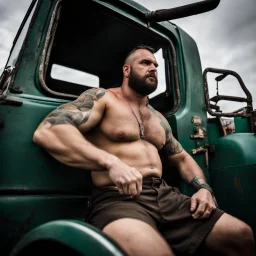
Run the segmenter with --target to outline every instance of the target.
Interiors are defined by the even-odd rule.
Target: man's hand
[[[142,190],[142,176],[140,172],[135,168],[133,168],[127,165],[119,159],[115,157],[108,169],[109,171],[109,176],[110,178],[118,188],[120,194],[129,195],[135,198],[139,196]]]
[[[215,210],[216,208],[216,207],[213,200],[212,194],[206,189],[203,188],[199,190],[191,197],[191,212],[195,212],[191,215],[195,219],[200,219],[207,218],[210,216],[211,212]]]

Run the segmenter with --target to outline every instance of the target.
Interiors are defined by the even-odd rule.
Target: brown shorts
[[[211,213],[210,217],[206,219],[193,219],[190,210],[190,197],[181,194],[177,188],[168,186],[162,178],[153,177],[143,178],[143,189],[141,194],[138,199],[133,199],[129,196],[121,195],[115,186],[108,186],[100,188],[94,188],[90,203],[89,209],[86,221],[96,227],[102,229],[111,222],[121,218],[134,218],[147,223],[162,234],[175,252],[193,254],[209,233],[217,221],[224,212],[218,209]]]

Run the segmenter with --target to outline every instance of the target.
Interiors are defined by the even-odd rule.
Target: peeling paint
[[[240,178],[234,177],[234,186],[237,191],[241,194],[243,194],[243,186],[242,186]]]

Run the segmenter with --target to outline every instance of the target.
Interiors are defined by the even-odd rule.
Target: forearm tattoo
[[[164,128],[166,136],[166,142],[163,148],[162,149],[163,152],[168,156],[174,155],[179,153],[182,152],[183,149],[181,145],[174,137],[170,126],[166,119],[153,108],[152,106],[148,105],[148,108],[151,112],[153,114],[160,120],[160,125]]]
[[[99,88],[95,89],[94,87],[94,89],[90,89],[81,94],[75,101],[65,104],[59,107],[52,112],[45,118],[44,122],[52,124],[51,125],[51,127],[60,124],[69,124],[74,126],[78,126],[82,124],[87,122],[91,113],[91,111],[94,105],[94,101],[96,101],[103,97],[105,95],[106,91],[105,89]]]
[[[202,188],[204,188],[210,191],[211,193],[212,194],[213,194],[213,190],[211,188],[204,179],[203,179],[199,177],[195,177],[189,182],[191,183],[189,183],[192,188],[193,188],[197,191]]]
[[[195,177],[190,181],[189,185],[194,189],[197,191],[201,189],[202,188],[206,189],[211,193],[213,200],[214,203],[217,208],[218,208],[218,204],[216,199],[214,195],[214,193],[211,187],[207,183],[205,180],[199,177]]]

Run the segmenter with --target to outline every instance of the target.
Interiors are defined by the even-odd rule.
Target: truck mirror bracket
[[[245,85],[240,75],[235,72],[230,70],[211,68],[206,68],[203,73],[204,86],[205,102],[207,110],[208,113],[213,116],[220,117],[222,116],[227,117],[246,117],[250,118],[250,120],[252,131],[253,129],[253,111],[252,96],[250,92]],[[220,75],[214,79],[217,81],[217,82],[223,80],[226,76],[231,75],[235,77],[238,81],[240,85],[246,96],[246,98],[238,97],[235,96],[217,95],[211,98],[209,98],[209,92],[208,88],[207,73],[210,72],[215,73]],[[246,102],[247,106],[245,108],[239,109],[242,111],[236,111],[229,113],[224,113],[213,107],[212,108],[213,104],[209,103],[212,101],[216,103],[221,100],[223,100],[239,102]],[[216,111],[213,111],[213,109],[216,109]]]

